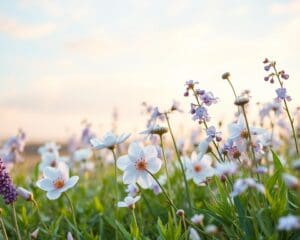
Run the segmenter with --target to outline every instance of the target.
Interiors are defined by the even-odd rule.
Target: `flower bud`
[[[226,72],[222,74],[222,79],[227,80],[229,80],[230,76],[230,73],[228,72]]]
[[[183,209],[178,209],[176,213],[176,215],[180,217],[184,217],[185,213]]]
[[[17,187],[16,191],[18,192],[16,193],[27,201],[31,201],[33,200],[33,196],[32,192],[30,192],[24,188],[20,187]]]
[[[74,240],[73,236],[72,236],[71,232],[68,232],[67,235],[67,240]]]
[[[30,236],[31,236],[31,239],[37,239],[38,238],[39,228],[38,228],[32,232]]]
[[[249,98],[242,96],[238,97],[235,101],[234,104],[238,106],[243,106],[249,102]]]

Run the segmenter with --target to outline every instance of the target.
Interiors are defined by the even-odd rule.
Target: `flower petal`
[[[43,174],[45,178],[48,178],[52,180],[57,179],[60,175],[60,171],[58,169],[51,167],[47,167],[45,168],[44,169]]]
[[[134,142],[130,144],[128,151],[128,155],[132,161],[136,161],[138,159],[144,158],[144,152],[142,148],[137,142]]]
[[[154,157],[149,159],[148,158],[147,165],[147,170],[148,170],[152,173],[154,174],[158,172],[161,167],[162,162],[161,159],[157,158],[158,157]]]
[[[152,158],[156,158],[158,154],[157,151],[156,147],[152,145],[148,146],[147,146],[143,149],[146,160]]]
[[[96,138],[92,138],[91,140],[90,138],[90,143],[92,146],[94,148],[98,150],[103,148],[105,147],[102,141]]]
[[[136,183],[137,176],[137,172],[131,168],[128,169],[127,167],[125,171],[124,170],[123,180],[124,184],[127,184]]]
[[[78,176],[72,176],[65,184],[65,185],[61,190],[61,192],[63,192],[73,187],[78,182],[79,178]]]
[[[52,181],[50,179],[46,178],[45,178],[43,179],[42,179],[38,181],[37,181],[36,185],[41,189],[45,191],[51,191],[55,189],[55,188]]]
[[[53,200],[58,199],[60,197],[61,193],[59,190],[55,190],[47,192],[47,195],[48,199]]]
[[[150,174],[146,172],[142,172],[141,174],[140,172],[139,178],[138,176],[137,182],[142,188],[146,189],[150,188],[152,184],[154,181]]]
[[[129,155],[124,155],[126,156],[122,156],[118,158],[117,162],[117,166],[120,170],[124,171],[130,162],[130,160],[128,156]]]

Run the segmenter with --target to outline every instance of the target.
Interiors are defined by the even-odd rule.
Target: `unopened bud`
[[[33,194],[24,188],[20,187],[18,187],[17,190],[17,194],[22,197],[27,201],[32,201],[33,199]]]
[[[39,228],[38,228],[32,232],[30,236],[31,236],[31,239],[37,239],[38,238]]]
[[[180,217],[184,217],[185,213],[183,209],[178,209],[176,213],[176,215]]]
[[[238,97],[235,101],[234,104],[238,106],[243,106],[249,102],[249,98],[242,96]]]
[[[226,72],[222,74],[222,79],[227,80],[229,80],[230,76],[230,73],[228,72]]]

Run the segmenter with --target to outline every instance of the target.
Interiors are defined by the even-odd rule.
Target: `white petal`
[[[78,176],[72,176],[65,184],[65,185],[61,190],[61,192],[63,192],[73,187],[78,182],[79,178]]]
[[[123,142],[129,138],[131,134],[125,134],[123,133],[122,135],[118,137],[117,143],[119,144]]]
[[[60,197],[61,193],[59,190],[55,190],[47,192],[47,195],[48,199],[53,200],[58,199]]]
[[[146,189],[150,188],[152,184],[154,181],[150,174],[146,172],[142,172],[141,174],[140,172],[139,178],[138,176],[137,182],[142,188]]]
[[[136,183],[137,176],[137,172],[133,170],[127,169],[124,171],[123,180],[124,184],[127,184]]]
[[[130,159],[134,161],[138,159],[144,158],[144,154],[143,150],[139,145],[137,142],[134,142],[130,144],[128,151],[128,155],[130,158]]]
[[[156,158],[158,154],[157,152],[157,148],[155,146],[151,145],[149,146],[147,146],[143,149],[146,160],[152,158]]]
[[[154,174],[158,172],[161,167],[162,162],[159,158],[155,157],[153,158],[151,158],[147,160],[147,170],[148,170],[152,173]]]
[[[36,185],[40,188],[45,191],[51,191],[55,189],[55,188],[52,181],[50,179],[46,178],[45,178],[43,179],[42,179],[38,181],[37,181]]]
[[[91,140],[90,138],[90,142],[92,146],[92,147],[98,150],[104,148],[104,145],[102,141],[96,138],[92,138]]]
[[[118,202],[117,206],[120,207],[128,207],[128,205],[124,202]]]
[[[44,176],[45,177],[50,179],[53,180],[57,179],[60,175],[60,171],[58,169],[50,167],[46,167],[43,172]]]
[[[229,124],[228,129],[229,129],[229,133],[230,133],[229,139],[233,139],[233,140],[239,137],[240,137],[240,135],[243,129],[241,129],[241,127],[237,124]]]
[[[124,155],[126,156],[122,156],[118,158],[117,162],[117,166],[120,170],[124,171],[129,164],[130,163],[130,159],[129,159],[128,155]]]

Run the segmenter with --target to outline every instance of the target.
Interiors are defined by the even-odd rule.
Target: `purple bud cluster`
[[[275,61],[271,61],[267,58],[265,58],[265,60],[263,62],[264,66],[264,70],[268,72],[273,68],[274,71],[269,73],[268,75],[264,77],[264,79],[267,83],[268,81],[273,84],[274,82],[274,77],[279,77],[281,79],[285,80],[289,79],[289,74],[288,74],[283,70],[282,70],[278,72],[275,71],[276,63]]]
[[[0,161],[0,193],[3,197],[5,202],[5,204],[11,204],[16,201],[17,197],[17,193],[16,189],[13,184],[11,179],[6,170],[6,168],[1,158]]]

